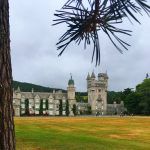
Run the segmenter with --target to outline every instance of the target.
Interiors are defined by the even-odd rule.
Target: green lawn
[[[88,117],[84,118],[80,117],[65,117],[61,118],[57,117],[56,118],[46,117],[34,117],[28,118],[23,117],[21,118],[15,118],[16,138],[17,150],[150,150],[150,117],[125,117],[121,118],[117,117],[116,118],[104,117],[103,118],[99,117],[88,118]]]

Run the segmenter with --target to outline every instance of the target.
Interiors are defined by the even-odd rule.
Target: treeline
[[[150,77],[149,79],[145,79],[142,83],[137,85],[135,90],[134,90],[130,88],[124,89],[124,91],[118,92],[108,92],[108,100],[111,104],[112,103],[115,101],[118,103],[120,103],[120,101],[124,101],[124,104],[127,109],[127,110],[129,114],[144,115],[150,115]]]

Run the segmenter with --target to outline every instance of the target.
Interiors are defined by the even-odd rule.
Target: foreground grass
[[[150,150],[150,117],[141,117],[111,118],[107,117],[101,118],[80,118],[76,117],[68,118],[56,118],[44,117],[38,118],[15,118],[16,136],[17,146],[17,150]]]

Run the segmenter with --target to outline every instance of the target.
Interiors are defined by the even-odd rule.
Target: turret
[[[91,83],[91,78],[89,72],[86,79],[87,81],[87,89],[90,87]]]
[[[91,77],[91,84],[90,85],[91,87],[95,87],[95,77],[96,79],[95,74],[93,70]]]
[[[19,85],[16,91],[16,93],[20,93],[21,91]]]
[[[32,95],[34,92],[34,88],[32,88],[31,91]]]
[[[67,92],[68,96],[68,100],[74,100],[75,98],[75,93],[74,80],[72,78],[72,74],[71,77],[68,82]]]
[[[72,116],[74,115],[72,109],[73,111],[73,106],[76,105],[75,92],[74,81],[72,77],[72,74],[71,77],[68,82],[67,92],[67,96],[69,104],[69,115]]]
[[[91,77],[91,79],[94,79],[95,81],[95,74],[93,70]]]

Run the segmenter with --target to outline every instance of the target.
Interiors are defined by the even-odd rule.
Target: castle
[[[31,92],[22,92],[18,86],[18,89],[13,92],[13,100],[14,114],[15,116],[34,115],[41,115],[56,116],[60,115],[64,116],[68,115],[70,116],[74,116],[76,110],[76,114],[80,115],[81,113],[89,108],[90,108],[91,114],[96,115],[118,114],[124,111],[124,105],[122,101],[121,104],[116,104],[114,101],[114,104],[107,104],[107,98],[108,78],[107,73],[99,73],[98,75],[98,79],[97,81],[94,72],[92,72],[91,77],[88,73],[87,80],[87,81],[88,103],[78,103],[76,102],[75,93],[75,86],[74,81],[71,75],[71,77],[68,82],[67,92],[63,93],[61,90],[57,91],[53,90],[53,92],[35,92],[33,88]]]

